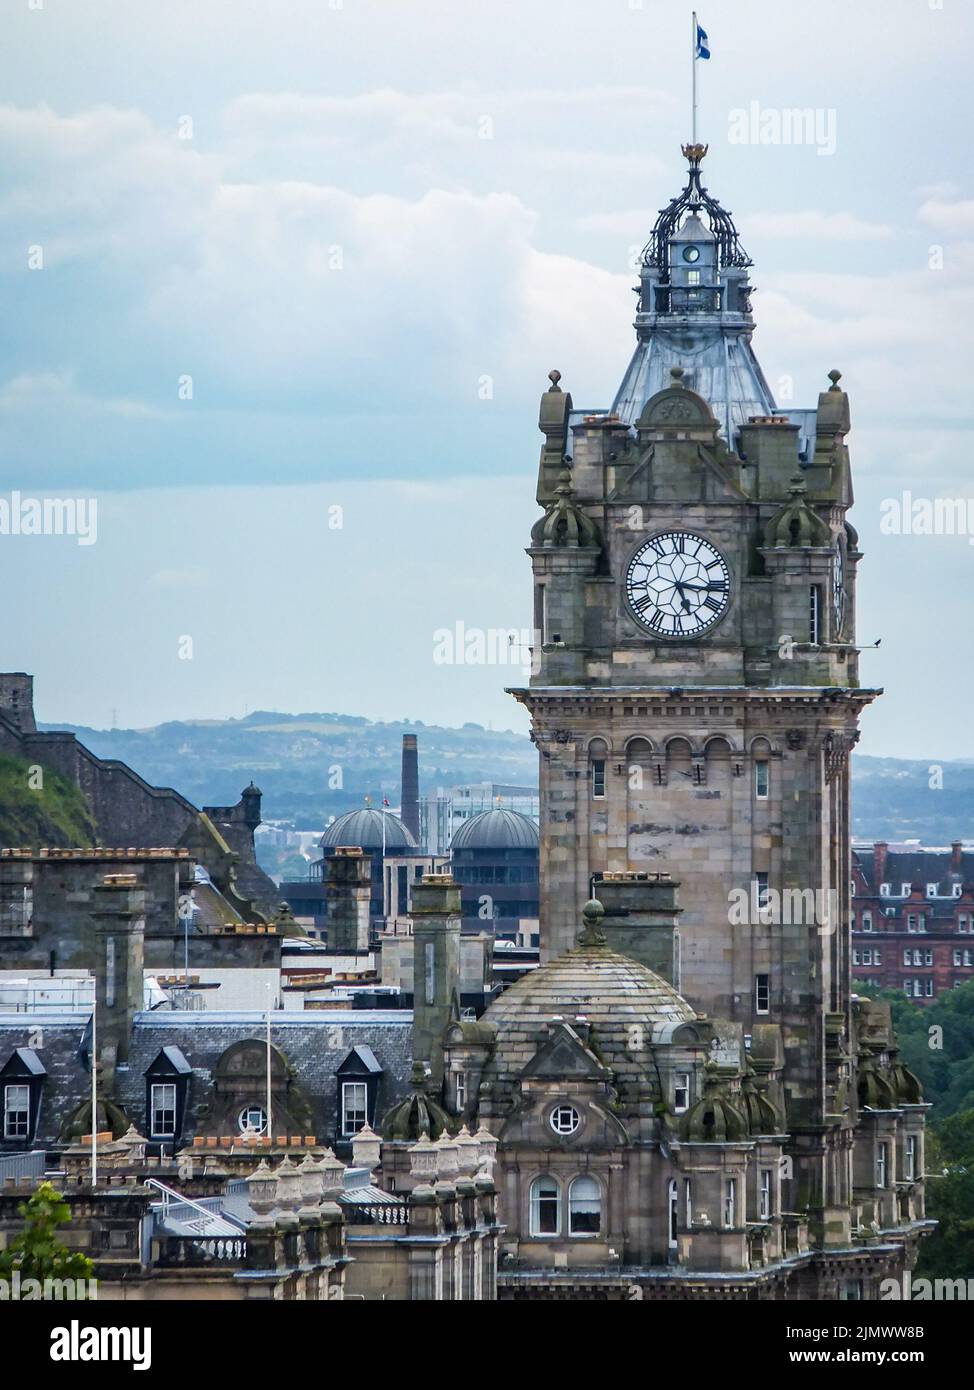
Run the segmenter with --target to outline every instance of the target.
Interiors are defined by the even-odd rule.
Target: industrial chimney
[[[417,735],[405,733],[402,738],[401,793],[401,819],[416,841],[420,840],[418,761]]]

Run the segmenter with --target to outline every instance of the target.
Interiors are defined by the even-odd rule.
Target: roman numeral
[[[714,612],[718,612],[722,607],[722,603],[711,595],[708,595],[704,601],[704,606]]]

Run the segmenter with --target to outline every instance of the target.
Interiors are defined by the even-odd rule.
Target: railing
[[[158,1265],[164,1268],[199,1268],[217,1265],[231,1266],[245,1264],[247,1252],[247,1238],[242,1236],[236,1237],[192,1238],[188,1237],[166,1236],[160,1239]]]
[[[660,286],[656,288],[655,311],[659,313],[715,313],[721,311],[723,288],[710,286],[681,287],[675,286]]]
[[[161,1201],[152,1205],[159,1224],[171,1220],[182,1222],[196,1230],[201,1237],[222,1238],[212,1234],[214,1223],[229,1224],[220,1212],[186,1197],[155,1178],[145,1179],[144,1186],[158,1191],[161,1195]]]
[[[407,1206],[405,1202],[366,1204],[360,1204],[352,1202],[343,1202],[342,1205],[346,1212],[349,1224],[400,1225],[405,1225],[407,1221]]]

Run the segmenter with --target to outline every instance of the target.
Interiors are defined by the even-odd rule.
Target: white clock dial
[[[657,535],[641,545],[629,562],[626,578],[626,593],[631,610],[641,624],[656,635],[677,638],[695,637],[712,627],[726,613],[730,595],[730,575],[727,565],[719,551],[702,537],[688,532],[674,531]]]

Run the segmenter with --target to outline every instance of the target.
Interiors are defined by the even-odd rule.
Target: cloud
[[[889,239],[893,234],[893,229],[886,224],[871,222],[845,211],[827,213],[818,209],[789,212],[763,212],[747,213],[746,227],[753,229],[750,234],[753,238],[756,234],[763,238],[786,238],[834,241],[872,241]]]

